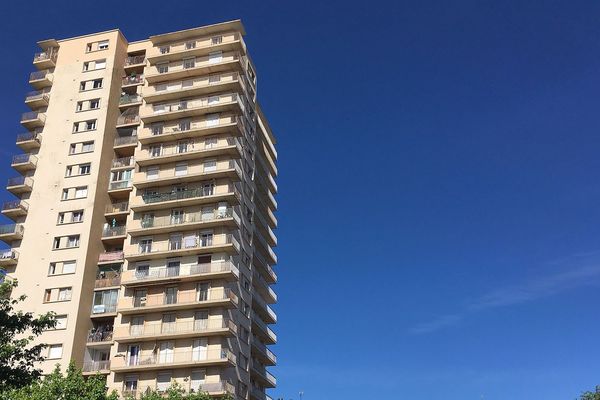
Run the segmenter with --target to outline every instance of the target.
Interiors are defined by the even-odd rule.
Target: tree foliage
[[[595,391],[593,392],[589,391],[585,392],[580,396],[579,400],[600,400],[600,386],[596,386]]]
[[[169,388],[164,392],[159,392],[156,390],[151,390],[149,389],[143,392],[139,399],[142,400],[212,400],[212,397],[206,393],[199,392],[187,393],[181,384],[173,382]],[[231,395],[227,395],[219,398],[223,400],[232,400]],[[135,397],[127,397],[126,400],[133,400]]]
[[[72,361],[68,366],[65,376],[60,370],[60,365],[57,365],[53,372],[44,378],[19,389],[15,389],[0,396],[0,400],[105,400],[119,400],[116,391],[107,396],[105,377],[99,374],[86,378],[83,377],[81,370],[77,368]]]
[[[26,296],[22,295],[15,299],[10,297],[13,289],[17,287],[17,280],[0,283],[0,393],[13,389],[26,386],[41,377],[41,371],[36,367],[36,363],[43,361],[42,350],[47,346],[43,344],[32,345],[33,340],[45,330],[55,327],[56,323],[54,313],[49,313],[36,317],[30,312],[24,312],[14,309],[17,305],[25,300]]]

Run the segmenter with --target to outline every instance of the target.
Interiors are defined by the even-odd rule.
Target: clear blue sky
[[[0,65],[2,121],[0,179],[15,175],[9,168],[9,155],[17,151],[13,139],[21,130],[18,124],[37,39],[62,38],[119,27],[131,42],[158,33],[239,18],[247,25],[247,42],[259,72],[259,98],[279,139],[279,282],[278,365],[274,370],[280,384],[271,396],[299,400],[298,391],[305,391],[304,399],[356,399],[545,400],[574,399],[579,392],[600,383],[600,320],[598,316],[600,297],[600,2],[588,1],[354,1],[180,1],[145,9],[132,1],[54,2],[4,2],[2,12],[3,61]]]

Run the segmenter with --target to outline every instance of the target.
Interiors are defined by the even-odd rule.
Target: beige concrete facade
[[[256,101],[256,74],[242,37],[246,34],[239,20],[219,24],[153,36],[147,40],[129,43],[118,29],[59,41],[49,40],[38,43],[43,50],[35,56],[30,82],[35,90],[26,96],[25,104],[32,110],[20,118],[26,132],[18,136],[17,144],[25,152],[14,157],[11,165],[17,171],[6,187],[17,198],[4,204],[1,212],[16,223],[0,227],[0,238],[10,246],[0,257],[0,267],[19,280],[18,292],[28,294],[24,309],[38,313],[53,311],[60,317],[57,329],[45,332],[39,340],[51,345],[42,369],[48,373],[57,362],[64,366],[72,359],[88,374],[106,373],[109,389],[138,396],[148,388],[161,390],[175,380],[189,390],[204,391],[218,397],[228,393],[239,399],[269,399],[264,391],[277,383],[266,367],[274,365],[277,358],[267,346],[277,342],[270,325],[278,319],[270,306],[278,299],[271,286],[277,279],[272,267],[276,263],[275,246],[277,173],[275,139]]]

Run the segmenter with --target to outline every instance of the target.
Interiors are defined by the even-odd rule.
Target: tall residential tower
[[[188,390],[207,392],[217,397],[230,393],[237,399],[268,399],[264,389],[275,387],[275,378],[266,369],[277,361],[269,347],[277,338],[269,326],[277,321],[271,306],[278,299],[271,287],[277,279],[272,267],[278,261],[272,249],[276,244],[276,160],[275,139],[256,99],[256,73],[243,39],[245,31],[239,20],[159,35],[129,44],[118,29],[62,40],[42,40],[29,81],[35,90],[26,95],[25,104],[31,109],[20,118],[26,132],[17,136],[17,145],[24,151],[11,159],[17,176],[8,180],[8,190],[17,198],[3,204],[2,213],[15,222],[0,227],[0,238],[10,246],[0,257],[0,267],[20,282],[16,292],[29,295],[23,308],[34,313],[57,312],[57,329],[43,333],[40,340],[49,344],[43,370],[48,373],[57,362],[65,366],[72,358],[87,374],[106,373],[109,389],[139,397],[147,388],[163,390],[176,380]]]

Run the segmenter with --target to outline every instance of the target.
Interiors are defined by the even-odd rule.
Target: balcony
[[[166,268],[168,267],[156,268],[145,272],[139,272],[135,270],[129,270],[124,272],[122,278],[123,285],[128,286],[136,286],[145,285],[149,283],[172,282],[180,282],[207,279],[224,279],[230,281],[235,280],[239,278],[239,269],[229,261],[222,261],[203,264],[183,265],[176,268]]]
[[[20,147],[23,151],[30,151],[34,149],[38,149],[41,145],[42,136],[40,135],[41,129],[39,129],[33,132],[27,132],[17,135],[16,141],[16,145]]]
[[[170,124],[165,124],[164,128],[154,131],[150,129],[143,130],[138,140],[143,144],[148,144],[193,138],[211,136],[219,134],[227,134],[235,136],[243,136],[244,129],[242,118],[235,115],[222,116],[217,120],[212,120],[202,119],[196,121],[192,120],[188,128],[183,128],[175,120]]]
[[[121,275],[116,273],[111,273],[107,274],[105,273],[100,275],[96,278],[94,288],[97,289],[103,288],[114,287],[119,286],[121,281]]]
[[[116,315],[117,304],[99,304],[97,305],[93,305],[92,307],[91,316],[89,316],[93,318],[96,317],[104,317],[108,315]]]
[[[206,240],[193,237],[187,238],[184,240],[174,242],[166,241],[156,242],[143,246],[139,245],[137,253],[128,254],[126,257],[129,261],[135,261],[143,259],[154,259],[163,258],[168,255],[173,257],[198,254],[205,254],[215,252],[239,252],[239,243],[235,237],[231,234],[217,234]]]
[[[138,142],[138,137],[134,135],[130,136],[124,136],[115,138],[113,147],[115,148],[128,147],[136,147]]]
[[[131,180],[125,180],[121,181],[117,181],[109,182],[108,193],[110,194],[119,195],[123,195],[126,193],[130,192],[132,189],[132,184]]]
[[[251,321],[253,325],[253,328],[256,328],[256,330],[253,329],[252,332],[257,334],[266,344],[275,344],[277,341],[277,336],[268,326],[255,311],[252,311],[251,316]]]
[[[0,240],[1,240],[9,244],[13,241],[22,239],[24,231],[24,228],[22,224],[10,224],[6,225],[0,225]]]
[[[130,156],[131,157],[125,157],[114,159],[113,160],[111,165],[111,169],[118,169],[132,167],[134,166],[134,157]]]
[[[28,153],[20,154],[12,156],[11,168],[12,167],[21,173],[24,173],[35,169],[37,165],[37,160],[38,160],[36,156]]]
[[[93,375],[97,373],[106,374],[110,373],[110,368],[111,362],[109,359],[104,361],[90,361],[84,362],[83,366],[82,371],[84,375]]]
[[[126,94],[121,96],[119,100],[119,108],[123,108],[135,105],[141,105],[142,103],[142,97],[141,95],[136,93],[137,94]]]
[[[27,215],[28,209],[28,203],[22,200],[16,200],[12,201],[4,202],[2,206],[2,214],[12,219],[18,218]]]
[[[251,399],[260,400],[272,400],[272,398],[262,391],[257,388],[253,387],[252,388],[250,392],[251,395]]]
[[[190,387],[188,391],[191,392],[205,393],[212,397],[220,397],[229,394],[235,398],[235,386],[229,382],[225,381],[221,381],[219,382],[205,383],[201,384],[194,388]],[[145,387],[140,387],[136,390],[122,390],[121,393],[122,397],[126,399],[137,399],[148,392],[158,390],[158,386],[147,386]],[[269,397],[265,400],[271,400]]]
[[[143,166],[151,164],[153,165],[172,162],[179,162],[192,159],[213,157],[223,155],[227,155],[231,157],[240,158],[242,155],[242,148],[237,139],[232,137],[226,138],[219,138],[216,143],[205,144],[205,142],[196,143],[192,145],[175,144],[170,146],[165,146],[161,147],[159,152],[147,149],[143,149],[139,154],[137,161],[138,165]]]
[[[117,118],[116,127],[117,129],[135,125],[139,124],[140,120],[138,113],[138,109],[131,108],[127,110]]]
[[[139,66],[144,66],[146,62],[146,60],[145,55],[138,55],[136,56],[129,56],[125,59],[125,63],[124,66],[126,70],[130,68],[133,68]]]
[[[131,87],[139,85],[142,85],[144,82],[144,75],[128,75],[130,76],[123,77],[122,80],[122,88]]]
[[[184,86],[183,81],[175,86],[173,82],[169,82],[169,85],[159,84],[145,88],[144,97],[147,103],[152,103],[186,97],[190,97],[209,94],[210,93],[230,91],[237,92],[243,91],[246,87],[241,78],[242,75],[236,72],[226,72],[222,74],[196,78],[191,85],[187,84]]]
[[[122,243],[126,236],[126,226],[105,226],[103,229],[101,239],[105,244],[115,244]]]
[[[271,288],[269,283],[263,278],[261,273],[260,273],[255,270],[253,274],[253,282],[255,286],[260,293],[268,304],[273,304],[277,302],[277,296],[273,289]]]
[[[181,100],[177,102],[146,107],[141,118],[145,124],[161,121],[166,121],[204,115],[208,113],[220,113],[229,111],[235,113],[240,113],[244,111],[243,99],[238,93],[227,93],[214,96],[185,100]]]
[[[88,345],[91,344],[96,344],[111,343],[113,340],[113,331],[111,330],[93,329],[88,331],[87,341]]]
[[[119,202],[108,204],[105,209],[105,216],[110,216],[125,215],[129,214],[129,205],[128,201],[122,201],[124,202]]]
[[[264,344],[257,339],[253,339],[252,344],[252,352],[255,353],[260,360],[263,364],[271,366],[276,365],[277,359],[274,353]]]
[[[132,204],[131,209],[137,212],[151,210],[168,209],[174,207],[183,207],[193,205],[213,203],[221,201],[227,201],[230,205],[239,204],[240,200],[240,196],[236,187],[229,184],[227,188],[217,186],[213,190],[202,188],[197,188],[180,191],[175,191],[153,194],[145,194],[135,199],[141,199],[144,204]]]
[[[151,63],[161,62],[171,60],[180,60],[185,57],[204,55],[216,51],[230,51],[232,50],[245,51],[246,47],[240,34],[236,32],[229,32],[231,33],[217,34],[202,38],[176,44],[164,45],[160,45],[149,50],[148,59]]]
[[[19,256],[19,254],[17,251],[10,249],[6,250],[4,250],[0,252],[0,267],[13,266],[17,264]]]
[[[256,306],[255,309],[261,317],[263,321],[269,324],[273,324],[277,322],[277,317],[275,313],[271,308],[265,301],[259,293],[258,291],[255,291],[252,296],[252,300],[253,306]]]
[[[29,79],[29,84],[38,90],[51,86],[53,79],[53,75],[50,69],[43,70],[37,71],[31,73]]]
[[[98,264],[109,264],[123,262],[124,260],[124,255],[123,251],[111,251],[113,252],[108,252],[100,253],[98,261]]]
[[[33,110],[48,106],[49,103],[50,93],[49,87],[41,90],[28,92],[25,98],[25,104]]]
[[[144,173],[137,173],[134,178],[134,183],[137,188],[144,188],[154,186],[169,184],[177,184],[211,179],[228,178],[238,180],[242,178],[242,173],[238,163],[234,160],[218,161],[215,168],[208,169],[203,167],[201,171],[179,175],[175,175],[175,171],[172,171],[173,175],[166,175],[166,171],[159,171],[159,176],[154,179],[148,179]],[[160,177],[160,172],[164,173]]]
[[[169,64],[166,68],[154,65],[147,68],[150,72],[145,76],[148,83],[153,83],[169,81],[180,79],[187,79],[191,77],[212,74],[220,72],[229,71],[233,70],[239,72],[243,72],[245,67],[245,58],[240,52],[228,52],[222,54],[220,58],[215,59],[208,56],[195,59],[192,65],[186,65],[180,61]]]
[[[31,192],[33,184],[33,179],[29,177],[19,176],[20,177],[9,178],[7,184],[7,190],[13,194],[18,195],[23,194],[21,193]]]
[[[117,372],[127,372],[174,368],[186,368],[198,366],[216,366],[235,365],[236,359],[235,355],[227,349],[209,349],[202,352],[189,349],[183,350],[175,350],[158,354],[148,351],[143,353],[138,357],[130,357],[124,356],[118,357],[114,357],[111,367],[112,371]]]
[[[212,307],[236,307],[238,303],[238,297],[230,288],[211,288],[207,292],[185,291],[178,291],[175,298],[170,298],[161,293],[148,295],[142,298],[130,297],[125,297],[119,300],[118,311],[123,314],[129,314],[177,310]]]
[[[149,323],[142,325],[124,325],[115,327],[115,340],[121,343],[162,340],[171,339],[176,339],[203,336],[231,335],[237,333],[237,326],[232,320],[219,318],[215,319],[167,323]]]
[[[28,130],[33,130],[44,126],[46,118],[46,115],[42,112],[34,111],[30,111],[32,112],[27,112],[22,114],[20,123]]]
[[[39,69],[45,69],[54,68],[58,54],[58,47],[50,47],[45,50],[46,51],[35,53],[33,60],[33,64]]]
[[[273,375],[262,365],[253,361],[250,368],[251,372],[255,377],[259,378],[258,381],[265,387],[270,388],[274,388],[276,385],[276,379],[274,375]]]
[[[131,237],[169,232],[175,229],[178,231],[185,231],[197,229],[206,229],[218,226],[224,226],[237,227],[240,223],[240,219],[231,207],[223,209],[215,209],[210,212],[205,212],[185,213],[184,215],[176,216],[167,215],[158,217],[133,220],[128,231]]]

